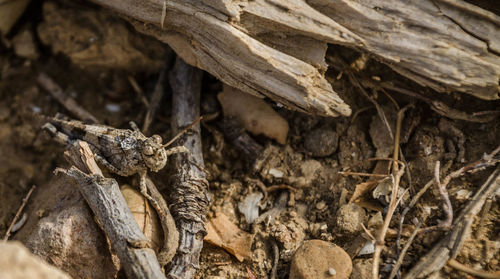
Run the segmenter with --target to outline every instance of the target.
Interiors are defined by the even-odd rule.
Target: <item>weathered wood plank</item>
[[[252,1],[204,0],[91,0],[96,3],[111,8],[128,18],[138,30],[154,36],[167,43],[189,64],[204,69],[228,84],[250,94],[265,96],[298,110],[327,116],[350,115],[351,110],[334,91],[324,76],[326,66],[324,59],[327,43],[344,45],[370,54],[399,73],[421,84],[442,92],[459,91],[484,99],[498,99],[500,90],[500,17],[464,1],[438,0],[407,1],[389,0],[334,1],[326,0],[256,0]]]

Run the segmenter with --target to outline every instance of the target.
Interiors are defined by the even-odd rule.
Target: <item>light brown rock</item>
[[[24,29],[17,34],[12,40],[13,45],[16,55],[22,57],[34,60],[39,57],[39,53],[34,41],[33,33],[28,29]]]
[[[0,267],[1,273],[0,277],[3,279],[22,279],[26,278],[35,279],[67,279],[71,278],[69,275],[50,265],[41,259],[31,254],[27,248],[19,242],[15,241],[10,241],[5,243],[3,242],[0,243],[0,251],[2,251],[2,255],[0,258]]]
[[[295,254],[292,260],[290,271],[290,279],[320,279],[324,278],[333,279],[348,279],[352,271],[352,263],[348,254],[340,247],[332,243],[320,240],[308,240],[310,241],[305,241]]]
[[[225,117],[234,117],[239,121],[246,130],[255,135],[261,134],[275,140],[281,144],[285,144],[289,128],[288,122],[280,115],[267,103],[262,99],[245,93],[235,88],[225,85],[222,93],[219,93],[218,98],[222,106]]]
[[[32,253],[47,261],[76,278],[114,278],[117,273],[116,267],[113,262],[105,236],[96,223],[85,201],[78,190],[71,184],[63,179],[56,179],[45,185],[40,186],[41,191],[36,192],[29,203],[36,206],[27,208],[28,220],[22,229],[13,238],[23,242]],[[44,212],[44,217],[38,220],[36,212]]]

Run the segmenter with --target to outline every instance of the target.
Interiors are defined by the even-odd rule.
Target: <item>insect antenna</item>
[[[188,131],[195,125],[204,118],[202,117],[204,116],[200,116],[199,118],[194,121],[185,128],[175,136],[168,142],[166,144],[162,145],[163,149],[165,147],[167,147],[177,140],[178,138]]]

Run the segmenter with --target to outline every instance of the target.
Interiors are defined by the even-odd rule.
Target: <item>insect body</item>
[[[64,144],[70,144],[76,140],[86,141],[94,152],[96,160],[112,172],[122,176],[130,176],[134,174],[139,174],[140,178],[140,189],[142,194],[149,198],[146,186],[146,175],[148,170],[156,172],[162,169],[166,164],[168,155],[183,152],[190,152],[183,146],[176,147],[165,150],[166,145],[162,145],[162,139],[159,135],[155,135],[148,137],[141,133],[135,123],[131,122],[132,130],[124,129],[116,129],[108,126],[95,124],[85,124],[79,121],[73,120],[68,121],[56,118],[52,118],[42,127],[46,130],[58,141]]]

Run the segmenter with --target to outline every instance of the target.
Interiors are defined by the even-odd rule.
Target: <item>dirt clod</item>
[[[305,149],[310,152],[312,156],[321,157],[329,156],[335,152],[338,146],[338,138],[337,134],[334,130],[327,128],[318,128],[305,135],[305,139],[304,144]]]
[[[336,224],[338,229],[346,233],[354,233],[362,231],[362,224],[365,220],[366,214],[364,209],[358,205],[353,203],[342,205],[338,211],[337,216]]]
[[[369,259],[355,259],[353,262],[353,268],[351,278],[371,278],[372,274],[372,260],[371,258]]]
[[[343,249],[332,243],[320,240],[310,240],[303,243],[303,244],[296,252],[292,260],[290,271],[290,279],[310,279],[315,278],[319,279],[323,278],[334,279],[348,279],[352,270],[352,263],[350,258],[346,252]]]

